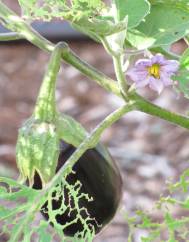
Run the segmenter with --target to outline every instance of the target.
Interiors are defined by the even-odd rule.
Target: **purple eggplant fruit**
[[[104,146],[99,143],[95,148],[87,150],[78,161],[75,165],[73,169],[75,172],[75,174],[71,174],[67,177],[67,181],[71,184],[73,184],[78,180],[82,183],[81,192],[85,193],[92,197],[93,201],[89,202],[84,199],[82,200],[80,205],[87,208],[87,210],[91,217],[96,219],[97,223],[94,220],[93,224],[92,224],[95,230],[95,233],[99,233],[104,226],[109,223],[114,216],[119,205],[121,199],[122,191],[122,181],[120,173],[114,161]],[[62,141],[61,140],[60,148],[60,152],[56,172],[63,166],[66,161],[76,149],[75,147]],[[83,227],[82,223],[78,221],[64,229],[64,234],[68,236],[73,236],[77,233],[82,231]],[[74,220],[76,215],[68,212],[64,212],[64,213],[56,216],[56,220],[59,224],[63,225],[70,221]],[[33,188],[38,189],[42,189],[42,184],[39,175],[35,173],[34,183]],[[52,205],[53,209],[58,209],[62,203],[62,199],[57,200],[52,200]],[[41,212],[46,219],[48,219],[47,204],[44,204],[41,210]],[[62,196],[67,196],[65,189]],[[69,202],[67,199],[67,203]]]

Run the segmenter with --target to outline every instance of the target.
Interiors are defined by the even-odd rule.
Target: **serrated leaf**
[[[154,46],[167,45],[172,43],[180,39],[188,33],[189,33],[189,11],[183,3],[182,8],[176,4],[168,4],[164,3],[160,3],[152,5],[151,8],[150,14],[146,17],[144,22],[143,22],[133,31],[128,32],[127,39],[132,45],[138,49],[143,49],[148,48]]]
[[[123,20],[127,15],[128,17],[128,29],[136,27],[144,18],[150,11],[150,5],[148,1],[146,0],[114,0],[115,6],[116,4],[117,14],[117,20],[119,21]]]

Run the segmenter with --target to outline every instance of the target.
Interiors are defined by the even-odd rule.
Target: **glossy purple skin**
[[[94,217],[100,226],[100,227],[93,223],[96,233],[100,232],[105,225],[111,221],[115,214],[119,205],[122,193],[122,181],[119,170],[116,165],[114,161],[111,157],[107,151],[105,147],[100,144],[95,148],[86,151],[83,155],[78,161],[74,167],[76,173],[68,176],[67,180],[73,184],[78,180],[82,183],[81,191],[93,197],[93,202],[88,202],[84,199],[81,200],[80,206],[86,207],[91,217]],[[61,149],[58,162],[57,171],[58,171],[75,150],[73,146],[61,141]],[[78,223],[73,224],[68,227],[63,231],[65,235],[70,236],[74,236],[77,232],[82,231],[83,227],[81,223],[77,222]],[[67,211],[65,213],[57,216],[56,218],[58,223],[63,224],[74,219],[76,217],[72,212],[69,216]],[[41,181],[38,175],[36,174],[33,188],[37,189],[41,189]],[[59,208],[62,201],[61,199],[58,201],[53,200],[52,202],[55,209]],[[46,219],[48,219],[48,214],[41,211],[41,212]],[[68,197],[65,190],[63,196]],[[44,203],[43,209],[45,209],[45,205]]]

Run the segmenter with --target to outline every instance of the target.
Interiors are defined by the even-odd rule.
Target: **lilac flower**
[[[134,67],[129,70],[128,69],[127,75],[136,83],[136,87],[140,88],[149,85],[150,88],[156,91],[160,94],[162,91],[164,87],[174,84],[173,83],[172,79],[171,81],[171,76],[175,74],[179,67],[179,62],[174,60],[166,60],[163,55],[159,54],[154,55],[151,59],[141,59],[136,62]]]

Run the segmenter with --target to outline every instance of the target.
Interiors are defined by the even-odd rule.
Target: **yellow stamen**
[[[160,65],[156,64],[154,64],[146,69],[148,69],[149,76],[150,75],[151,75],[156,78],[159,79],[160,79]]]

